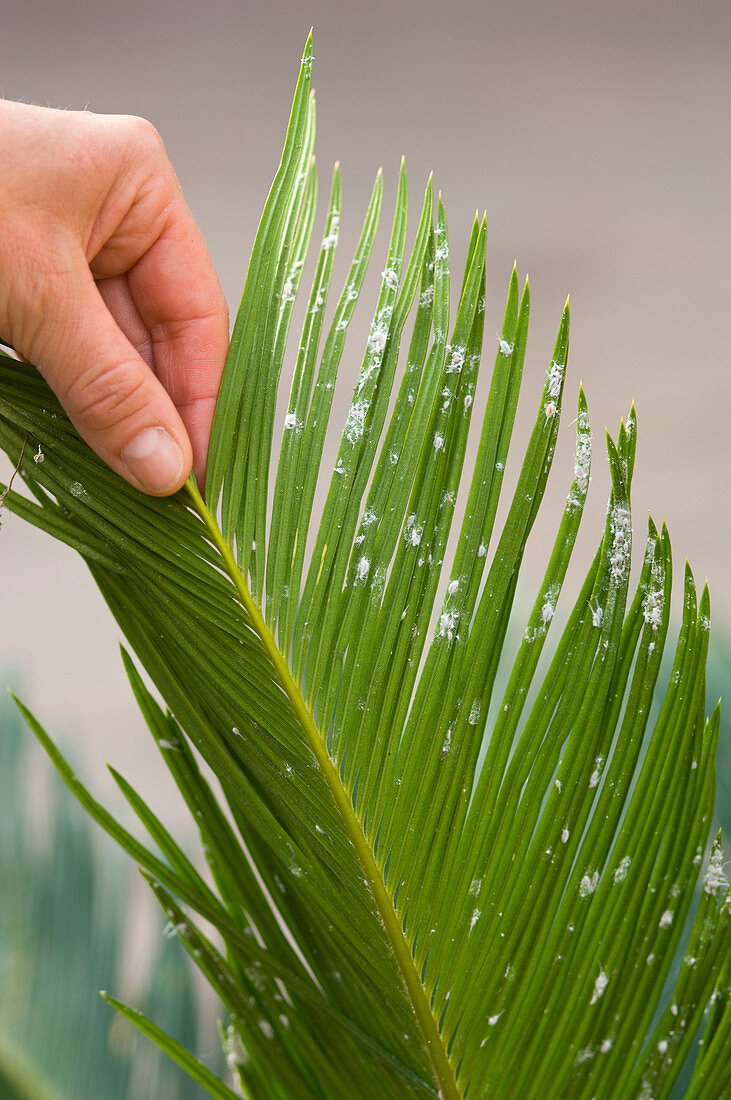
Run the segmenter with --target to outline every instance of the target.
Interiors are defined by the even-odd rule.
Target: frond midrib
[[[223,536],[214,517],[209,511],[193,480],[189,479],[185,486],[196,511],[202,518],[256,632],[259,636],[294,711],[342,818],[348,836],[353,844],[408,994],[443,1100],[460,1100],[461,1093],[456,1083],[455,1075],[398,917],[371,848],[353,808],[351,798],[341,782],[338,771],[328,753],[326,743],[296,681],[242,575],[230,546]]]

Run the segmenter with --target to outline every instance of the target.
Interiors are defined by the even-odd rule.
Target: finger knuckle
[[[141,116],[130,115],[122,117],[130,138],[136,146],[153,154],[164,154],[165,148],[163,140],[155,125],[149,120]]]
[[[127,363],[119,363],[101,370],[96,367],[83,371],[73,380],[67,392],[67,399],[75,418],[83,422],[85,428],[92,432],[104,432],[119,426],[144,407],[148,388],[148,380],[141,369]]]

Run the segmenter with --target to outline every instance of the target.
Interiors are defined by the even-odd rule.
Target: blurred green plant
[[[277,389],[313,227],[316,191],[311,41],[307,41],[282,159],[260,222],[216,410],[204,498],[193,481],[173,499],[152,500],[119,480],[83,445],[37,373],[7,357],[0,365],[0,439],[36,502],[9,492],[5,505],[80,551],[133,649],[170,709],[160,706],[125,653],[126,669],[143,714],[198,826],[213,885],[203,879],[156,816],[120,776],[118,782],[161,854],[144,849],[82,787],[36,719],[20,708],[73,792],[142,867],[160,904],[232,1018],[225,1040],[238,1090],[254,1098],[442,1097],[667,1098],[708,1009],[702,1045],[686,1095],[692,1100],[725,1095],[731,1038],[731,912],[719,837],[710,848],[720,710],[704,718],[710,599],[686,568],[682,624],[669,683],[655,722],[649,725],[670,617],[671,558],[668,534],[650,520],[639,584],[630,592],[631,485],[637,437],[634,408],[607,447],[612,486],[603,535],[539,689],[529,694],[565,577],[589,486],[592,436],[584,393],[579,389],[574,476],[552,552],[493,721],[486,725],[523,554],[551,468],[562,405],[570,321],[565,309],[507,519],[491,547],[526,346],[530,294],[513,273],[477,455],[454,553],[447,547],[465,455],[484,329],[485,222],[475,221],[450,336],[449,242],[441,199],[434,230],[431,180],[407,258],[407,177],[403,169],[377,304],[319,523],[312,514],[336,376],[373,245],[383,192],[380,176],[320,353],[340,220],[340,179],[336,168],[303,321],[271,495]],[[150,1021],[112,1002],[217,1097],[235,1094]],[[700,899],[677,978],[668,983],[697,885]],[[220,782],[221,802],[199,768],[199,753]],[[405,366],[396,375],[407,320],[411,332]],[[215,944],[194,914],[218,932]]]
[[[103,861],[89,819],[55,777],[44,783],[35,759],[32,770],[17,711],[8,698],[0,699],[0,801],[3,825],[0,834],[0,1098],[8,1100],[126,1100],[152,1095],[158,1100],[195,1100],[205,1093],[156,1049],[125,1029],[97,994],[100,987],[117,987],[125,972],[122,944],[128,909],[128,875],[107,838],[101,838]],[[177,942],[163,937],[147,968],[140,996],[143,1007],[193,1049],[200,1049],[201,1006],[197,1004],[190,968]],[[224,1067],[214,1044],[210,1052],[219,1069]]]

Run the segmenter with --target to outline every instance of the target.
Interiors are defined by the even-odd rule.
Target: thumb
[[[153,495],[168,495],[182,486],[192,466],[192,450],[184,425],[167,392],[115,322],[106,307],[82,254],[62,276],[63,291],[55,278],[30,307],[36,315],[28,326],[34,334],[30,347],[19,349],[32,361],[54,391],[81,436],[108,465],[138,489]]]

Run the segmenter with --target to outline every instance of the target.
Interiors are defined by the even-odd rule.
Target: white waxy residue
[[[591,895],[596,891],[599,881],[599,875],[597,871],[594,871],[591,875],[585,874],[580,881],[579,886],[579,893],[580,897],[585,898]]]
[[[594,768],[589,779],[589,787],[594,788],[597,786],[601,777],[602,771],[605,761],[604,756],[598,755],[595,760]]]
[[[704,891],[713,897],[717,897],[719,888],[726,887],[728,883],[723,867],[723,853],[719,844],[715,843],[711,855],[708,868],[704,877]]]
[[[588,416],[583,410],[579,417],[574,470],[574,476],[576,488],[582,497],[587,493],[590,478],[592,447],[592,438]]]
[[[363,436],[369,405],[368,401],[356,401],[351,405],[346,422],[344,431],[346,439],[352,444]]]
[[[418,547],[421,541],[423,530],[423,525],[416,525],[416,516],[413,514],[407,517],[403,537],[407,544],[414,547]]]
[[[440,617],[437,633],[439,637],[446,637],[450,643],[454,638],[460,615],[458,610],[453,609],[444,612]]]
[[[78,499],[84,501],[88,500],[88,494],[84,486],[80,482],[76,481],[70,486],[70,493]]]
[[[357,564],[356,571],[356,581],[363,581],[367,578],[370,568],[370,563],[368,559],[362,556]]]
[[[552,361],[549,369],[547,381],[547,390],[550,397],[557,398],[560,393],[564,375],[564,366],[556,361]]]
[[[453,346],[449,345],[448,352],[447,363],[445,369],[445,373],[456,373],[462,370],[465,362],[466,346],[460,345]]]
[[[448,244],[445,237],[443,243],[439,244],[435,251],[435,263],[442,266],[445,274],[448,273],[448,269],[447,265],[449,260],[449,251]],[[440,235],[438,230],[438,240]]]
[[[620,505],[616,505],[612,511],[610,519],[610,528],[612,536],[612,544],[610,552],[610,563],[612,580],[621,581],[629,562],[629,550],[631,531],[631,522],[629,510]]]
[[[593,993],[590,1000],[590,1004],[595,1004],[603,994],[608,983],[608,978],[605,972],[600,968],[599,974],[595,980]]]
[[[663,601],[663,592],[660,588],[648,591],[643,603],[643,617],[645,622],[652,627],[655,634],[662,623]]]
[[[613,879],[616,885],[625,881],[629,868],[631,864],[631,860],[629,856],[624,856],[613,873]]]
[[[340,222],[339,212],[333,210],[330,225],[330,231],[327,236],[323,239],[322,246],[324,250],[329,250],[337,246],[339,233],[339,220]]]
[[[393,290],[398,288],[399,279],[398,272],[393,268],[386,268],[381,274],[384,284],[388,289]]]
[[[368,346],[372,353],[377,356],[381,356],[387,344],[388,334],[388,328],[386,324],[381,321],[376,323],[372,329],[368,341]]]

